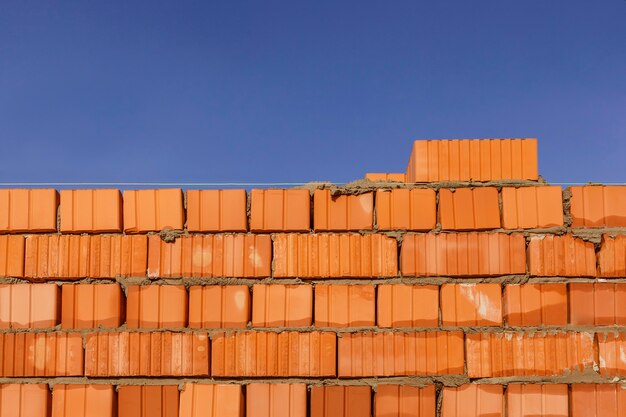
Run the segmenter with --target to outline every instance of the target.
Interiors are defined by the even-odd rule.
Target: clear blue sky
[[[404,172],[414,138],[539,137],[539,172],[550,181],[585,182],[626,182],[626,0],[422,1],[170,1],[0,1],[0,181],[65,181],[302,182],[313,180],[350,181],[367,172]]]

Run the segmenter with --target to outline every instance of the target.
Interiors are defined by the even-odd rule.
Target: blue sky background
[[[539,137],[539,172],[551,182],[626,182],[626,0],[422,1],[233,1],[229,2],[95,1],[0,1],[0,181],[112,182],[304,182],[312,180],[348,181],[362,177],[365,172],[404,172],[413,139],[504,137]]]

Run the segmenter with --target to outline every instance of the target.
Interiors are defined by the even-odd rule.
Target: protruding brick
[[[392,238],[377,234],[364,235],[350,234],[279,234],[274,236],[274,277],[328,278],[345,277],[388,277],[397,275],[397,241]]]
[[[311,227],[310,216],[310,209],[311,199],[309,191],[304,189],[269,189],[263,190],[254,188],[251,192],[251,201],[250,230],[254,232],[265,231],[309,231]]]
[[[334,327],[338,328],[347,327],[366,327],[375,325],[375,289],[373,285],[327,285],[319,284],[315,286],[315,327]]]
[[[597,337],[599,364],[599,374],[605,377],[626,376],[626,333],[620,333],[611,332],[607,333],[596,333]]]
[[[626,235],[618,235],[614,237],[607,235],[603,235],[600,249],[598,253],[598,275],[601,277],[622,277],[626,276]]]
[[[311,390],[311,394],[310,417],[367,417],[371,416],[371,388],[368,386],[314,386]]]
[[[4,384],[0,386],[0,415],[8,417],[49,417],[51,409],[51,394],[47,384]]]
[[[137,385],[120,386],[118,389],[118,417],[178,417],[179,413],[179,393],[177,385],[145,385],[141,386]]]
[[[443,387],[443,399],[441,411],[441,417],[503,417],[503,411],[504,396],[502,385],[480,384],[467,384],[457,387]]]
[[[85,361],[85,376],[99,377],[110,376],[209,376],[209,358],[210,354],[209,339],[207,333],[198,332],[190,333],[154,332],[101,332],[86,334]]]
[[[279,284],[267,285],[258,284],[253,286],[252,327],[304,327],[311,326],[313,311],[313,290],[311,285],[277,285]]]
[[[179,230],[183,229],[184,221],[183,196],[181,188],[173,189],[139,190],[125,190],[123,211],[124,217],[124,231],[127,233],[140,233],[152,231],[159,231],[165,229],[174,229]]]
[[[498,190],[494,187],[481,187],[473,189],[465,188],[457,188],[456,190],[446,189],[440,189],[439,194],[439,220],[444,230],[476,230],[495,229],[500,228],[500,212],[498,200]]]
[[[396,328],[400,327],[437,327],[439,315],[439,287],[435,285],[423,285],[383,284],[378,286],[377,307],[377,323],[378,327],[388,328],[392,327]]]
[[[440,375],[452,374],[457,375],[464,373],[463,332],[457,331],[453,332],[434,331],[430,332],[415,332],[407,333],[393,332],[343,333],[338,340],[338,377],[343,378],[374,376]]]
[[[522,417],[539,416],[562,417],[569,417],[569,403],[568,386],[565,384],[518,384],[509,384],[506,391],[507,417]]]
[[[244,402],[244,398],[241,385],[231,384],[192,384],[188,383],[180,395],[180,400],[179,417],[243,417],[245,411]]]
[[[93,190],[61,190],[60,195],[60,231],[64,233],[83,233],[122,232],[122,198],[119,190],[115,189],[95,189]]]
[[[55,284],[2,284],[0,287],[0,328],[5,329],[48,328],[54,327],[59,323],[60,299],[60,292],[59,287]]]
[[[0,235],[0,276],[5,277],[23,277],[25,260],[24,256],[25,252],[25,240],[23,236],[14,236]]]
[[[526,255],[525,240],[523,234],[485,233],[471,232],[467,233],[427,234],[406,234],[402,242],[400,259],[402,276],[493,276],[526,273]]]
[[[626,226],[626,186],[598,186],[574,186],[570,187],[571,192],[570,209],[572,220],[572,227],[622,227]]]
[[[365,179],[370,181],[393,182],[406,182],[406,175],[403,173],[365,173]]]
[[[57,191],[53,189],[0,189],[0,232],[18,233],[23,232],[57,232],[57,217],[58,195]]]
[[[595,251],[593,243],[585,241],[568,234],[563,236],[549,235],[531,235],[528,248],[529,268],[530,274],[534,276],[596,276],[596,260]]]
[[[237,189],[233,190],[187,190],[187,229],[191,232],[243,232],[247,231],[247,197],[245,189]]]
[[[246,376],[279,376],[283,377],[292,376],[336,376],[336,334],[332,332],[265,332],[248,331],[236,333],[219,333],[212,336],[212,355],[211,362],[212,376],[229,376],[233,377]]]
[[[405,385],[395,385],[386,384],[377,386],[374,401],[374,417],[434,417],[436,414],[436,397],[435,386],[431,385],[421,388]]]
[[[62,287],[62,301],[61,328],[95,328],[99,327],[108,328],[118,328],[124,321],[124,303],[122,291],[119,284],[64,284]],[[37,284],[38,287],[43,284]]]
[[[307,417],[307,388],[306,384],[267,383],[254,383],[246,385],[246,417]]]
[[[559,226],[563,226],[563,209],[562,190],[560,186],[540,186],[536,187],[502,187],[502,207],[503,227],[507,229],[518,229],[543,228]]]
[[[520,285],[506,285],[504,293],[504,310],[505,320],[508,326],[538,326],[559,325],[563,326],[567,324],[568,310],[568,301],[566,284],[540,284],[531,283]]]
[[[148,285],[144,286],[134,285],[127,286],[127,319],[126,326],[131,329],[140,328],[182,328],[187,325],[188,311],[188,301],[185,286],[181,285]]]
[[[101,384],[87,384],[83,385],[73,384],[57,384],[53,386],[52,399],[52,417],[116,417],[116,412],[117,408],[115,390],[114,386]]]
[[[626,415],[626,390],[619,384],[572,384],[570,393],[571,417],[618,417]]]
[[[502,324],[502,310],[501,289],[500,284],[444,284],[441,288],[441,300],[442,326],[494,326]]]
[[[569,302],[570,322],[572,325],[587,326],[622,326],[626,325],[626,284],[622,283],[615,284],[611,283],[569,283]]]
[[[436,225],[436,192],[432,189],[393,189],[389,190],[376,190],[376,221],[379,230],[421,230],[426,231],[434,229]]]
[[[355,195],[344,195],[332,196],[330,190],[326,189],[316,189],[314,193],[314,230],[319,231],[339,231],[362,230],[371,230],[373,227],[373,192]]]
[[[245,328],[250,318],[250,296],[249,289],[246,285],[226,286],[191,286],[189,289],[189,327],[194,328]]]

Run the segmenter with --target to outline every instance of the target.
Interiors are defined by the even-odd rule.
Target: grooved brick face
[[[566,325],[568,322],[568,296],[566,284],[538,284],[531,283],[519,285],[506,285],[504,289],[504,317],[508,326],[535,326]]]
[[[140,233],[152,231],[159,231],[165,229],[183,229],[184,221],[183,196],[181,189],[159,189],[157,190],[124,190],[124,197],[123,213],[124,221],[124,232],[129,233]]]
[[[122,291],[118,284],[64,284],[62,287],[62,299],[61,328],[95,328],[99,327],[110,328],[115,328],[120,326],[124,321],[124,307]]]
[[[179,328],[186,327],[188,315],[188,301],[185,286],[181,285],[152,285],[142,286],[132,285],[127,287],[127,319],[126,326],[131,329],[142,328]]]
[[[2,284],[0,287],[0,329],[52,328],[58,324],[60,315],[60,288],[55,284]]]
[[[383,284],[378,285],[377,308],[377,325],[382,328],[415,327],[437,327],[439,315],[439,287],[435,285],[424,285]]]
[[[254,383],[246,385],[246,417],[307,417],[307,388],[306,384],[267,383]]]
[[[48,417],[50,412],[51,395],[47,384],[4,384],[0,386],[0,416],[23,417]]]
[[[439,219],[444,230],[476,230],[495,229],[500,228],[500,212],[498,200],[498,192],[496,188],[492,187],[481,187],[472,189],[468,188],[457,188],[456,190],[446,189],[440,189],[439,194]]]
[[[317,189],[314,193],[314,231],[339,231],[362,230],[371,230],[373,227],[373,192],[355,195],[344,195],[332,196],[330,190],[325,190]]]
[[[247,197],[245,189],[239,189],[235,190],[187,190],[187,229],[191,232],[243,232],[247,231]]]
[[[118,413],[117,417],[178,417],[179,413],[179,392],[177,385],[148,385],[146,386],[120,386],[118,389]]]
[[[255,284],[253,287],[253,299],[252,322],[252,327],[304,327],[311,326],[313,309],[313,291],[311,285],[271,285]]]
[[[436,192],[432,189],[394,189],[390,190],[376,190],[376,217],[377,225],[379,230],[409,230],[426,231],[434,229],[436,225]]]
[[[375,325],[375,290],[373,285],[328,285],[318,284],[315,288],[315,327],[366,327]]]
[[[509,384],[506,391],[507,417],[524,417],[539,416],[562,417],[569,417],[568,388],[567,384]]]
[[[61,190],[60,195],[60,231],[63,233],[76,233],[89,232],[93,233],[110,232],[122,232],[122,201],[120,192],[116,189],[98,189],[96,190]]]
[[[501,291],[500,284],[444,284],[441,288],[441,300],[442,326],[494,326],[502,324],[502,314]]]
[[[241,385],[203,384],[195,384],[187,383],[180,395],[180,400],[179,417],[244,417],[244,398]]]
[[[441,417],[503,417],[503,404],[504,400],[503,389],[502,385],[479,384],[467,384],[457,387],[443,387],[443,399],[441,411]]]
[[[591,326],[610,326],[617,325],[621,326],[626,325],[626,284],[622,283],[617,284],[609,283],[569,283],[569,299],[570,321],[572,325]]]
[[[502,187],[502,199],[503,227],[508,229],[545,228],[559,226],[563,226],[563,211],[562,190],[560,186],[540,186],[536,187]]]
[[[189,327],[194,328],[245,328],[248,323],[250,315],[250,295],[248,287],[244,285],[238,285],[236,286],[191,286],[189,289]]]
[[[88,384],[83,385],[73,384],[58,384],[53,386],[52,397],[52,417],[116,417],[116,398],[114,386],[101,384],[94,385]]]
[[[596,276],[596,260],[595,251],[593,243],[574,237],[570,234],[560,236],[548,235],[531,235],[528,250],[528,255],[529,271],[531,276],[569,276],[573,277],[592,276]]]
[[[610,332],[608,333],[597,333],[597,338],[600,375],[608,377],[619,376],[626,376],[626,333],[620,333]]]
[[[14,236],[0,235],[0,276],[5,277],[24,277],[24,262],[25,240],[23,236]]]
[[[371,414],[371,388],[368,386],[316,386],[311,388],[311,402],[310,417],[369,417]]]
[[[434,417],[436,414],[436,394],[434,385],[429,385],[423,388],[419,388],[411,386],[385,384],[377,386],[374,401],[374,415],[378,417],[384,416],[389,417],[403,417],[407,416],[422,417]]]
[[[571,193],[571,204],[570,209],[572,220],[572,227],[622,227],[626,226],[626,186],[574,186],[570,187]]]
[[[572,384],[570,393],[571,405],[571,417],[618,417],[626,415],[626,391],[620,384]]]
[[[263,231],[309,231],[311,227],[310,220],[310,194],[308,190],[297,190],[269,189],[265,190],[253,189],[250,195],[251,202],[250,225],[250,230],[254,232]]]
[[[57,217],[58,195],[57,191],[53,189],[0,189],[0,232],[18,233],[21,232],[57,232]]]
[[[626,236],[620,235],[613,237],[607,235],[603,235],[602,238],[600,250],[598,254],[598,276],[603,277],[622,277],[626,276]]]

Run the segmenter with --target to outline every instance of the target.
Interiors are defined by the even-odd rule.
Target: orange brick
[[[365,179],[371,181],[394,182],[405,182],[407,176],[403,173],[365,173]]]
[[[626,391],[620,384],[571,384],[570,405],[571,417],[618,417],[626,415]]]
[[[389,332],[345,333],[338,338],[338,377],[343,378],[385,376],[429,375],[445,375],[450,374],[459,375],[464,373],[463,332],[430,331],[432,332],[413,332],[407,333]]]
[[[496,188],[492,187],[471,188],[457,188],[456,190],[444,189],[440,189],[439,194],[439,218],[443,229],[452,230],[476,230],[495,229],[500,228],[500,212],[498,200],[498,192]]]
[[[254,383],[246,385],[246,417],[307,417],[307,388],[306,384],[265,383]]]
[[[243,232],[247,231],[247,197],[245,189],[237,189],[233,190],[187,190],[187,229],[191,232]]]
[[[0,376],[8,377],[83,376],[83,348],[81,335],[77,333],[56,332],[54,333],[0,333],[0,357],[2,361]]]
[[[184,221],[183,196],[181,189],[174,189],[140,190],[124,190],[124,197],[123,213],[124,217],[124,232],[129,233],[139,233],[153,231],[159,231],[165,229],[175,229],[179,230],[183,229]]]
[[[23,236],[14,236],[0,235],[0,276],[5,277],[24,277],[24,262],[25,240]]]
[[[500,284],[444,284],[441,288],[441,300],[442,326],[494,326],[502,324],[502,310],[501,289]]]
[[[308,376],[336,376],[336,334],[332,332],[265,332],[247,331],[236,333],[218,333],[212,336],[212,355],[211,362],[212,376],[216,377],[225,376],[237,377],[244,376],[254,377],[259,376],[285,377]]]
[[[368,386],[313,386],[311,392],[310,417],[367,417],[371,416],[371,388]]]
[[[436,415],[436,394],[434,385],[430,385],[420,388],[404,385],[397,385],[386,384],[377,386],[374,401],[374,417],[432,417]]]
[[[117,376],[209,376],[209,366],[210,347],[207,333],[139,332],[100,332],[86,334],[85,359],[85,376],[94,377]]]
[[[504,399],[503,388],[501,385],[479,384],[467,384],[457,387],[443,387],[443,399],[441,413],[441,417],[502,417]]]
[[[406,234],[402,242],[400,259],[402,276],[481,276],[519,274],[526,274],[526,253],[525,240],[523,234],[485,233],[471,232],[467,233],[429,234]]]
[[[552,417],[569,417],[569,403],[568,386],[565,384],[509,384],[506,391],[507,417],[549,416]]]
[[[184,285],[149,285],[145,286],[133,285],[127,286],[127,320],[126,325],[128,329],[143,328],[182,328],[186,326],[188,316],[188,304],[187,293]]]
[[[119,386],[118,391],[118,417],[178,417],[179,409],[179,393],[177,385],[151,385],[139,386]]]
[[[315,327],[346,327],[375,326],[375,290],[373,285],[327,285],[319,284],[315,286]]]
[[[600,283],[569,283],[569,301],[570,321],[572,325],[591,326],[622,326],[626,325],[626,284]]]
[[[27,232],[57,232],[57,217],[58,195],[57,191],[53,189],[0,189],[0,232],[8,232],[12,233]]]
[[[48,417],[50,413],[51,394],[47,384],[4,384],[0,386],[0,415],[14,417]]]
[[[326,278],[351,277],[388,277],[397,275],[397,240],[378,234],[363,235],[351,234],[277,234],[274,238],[274,277]]]
[[[563,226],[563,213],[562,190],[560,186],[539,186],[535,187],[502,187],[502,201],[503,227],[507,229],[517,229],[540,228],[559,226]]]
[[[76,384],[57,384],[53,386],[52,399],[52,417],[116,417],[116,400],[115,389],[113,385],[95,384],[78,385]]]
[[[310,220],[310,195],[309,191],[303,189],[299,190],[291,189],[287,190],[279,189],[268,189],[266,190],[252,189],[251,195],[250,231],[309,231],[311,227]]]
[[[622,277],[626,276],[626,235],[620,235],[612,237],[608,235],[603,235],[600,249],[598,253],[598,276],[603,277]]]
[[[620,333],[610,332],[608,333],[596,333],[598,347],[599,367],[600,375],[605,377],[626,376],[626,333]]]
[[[120,192],[116,189],[97,189],[95,190],[61,190],[60,195],[60,231],[64,233],[103,232],[122,232],[122,201]]]
[[[99,327],[110,328],[118,328],[124,321],[124,305],[122,291],[119,284],[64,284],[62,287],[62,301],[61,328],[95,328]],[[38,287],[43,284],[37,284]]]
[[[344,195],[332,196],[330,190],[324,189],[316,189],[314,193],[314,231],[339,231],[362,230],[371,230],[373,227],[373,192],[355,195]]]
[[[253,290],[252,327],[304,327],[311,326],[312,321],[313,303],[313,291],[311,285],[268,285],[254,284]]]
[[[228,286],[191,286],[189,289],[189,327],[194,328],[246,328],[250,317],[250,295],[248,287],[244,285]]]
[[[571,194],[571,204],[570,209],[572,220],[572,227],[622,227],[626,226],[626,186],[570,186]]]
[[[439,315],[439,287],[435,285],[407,285],[399,284],[395,285],[383,284],[378,286],[377,307],[377,323],[378,327],[388,328],[392,327],[396,328],[401,327],[437,327]]]
[[[533,284],[513,285],[506,285],[504,293],[504,308],[505,320],[508,326],[533,326],[566,325],[568,322],[568,300],[566,284]]]
[[[2,284],[0,287],[0,329],[53,328],[59,323],[60,297],[60,292],[59,287],[55,284]]]
[[[422,230],[426,231],[434,229],[436,225],[436,192],[432,189],[394,189],[390,190],[376,190],[376,217],[377,225],[379,230]]]
[[[180,395],[180,400],[179,417],[243,417],[245,412],[244,403],[244,398],[241,385],[229,384],[196,384],[186,383],[184,389]]]
[[[516,376],[551,376],[564,375],[571,372],[582,372],[592,369],[595,364],[594,359],[594,345],[593,334],[582,332],[568,332],[552,333],[538,332],[534,333],[512,332],[501,333],[475,333],[466,335],[466,352],[467,374],[470,378]]]
[[[148,265],[148,277],[154,278],[205,277],[224,277],[261,278],[271,276],[271,235],[236,234],[234,235],[204,235],[184,236],[177,239],[172,243],[166,243],[157,236],[149,236]]]
[[[531,235],[530,242],[528,248],[529,268],[530,274],[534,276],[596,276],[596,260],[595,251],[593,243],[584,241],[568,234],[560,236],[548,235]]]

